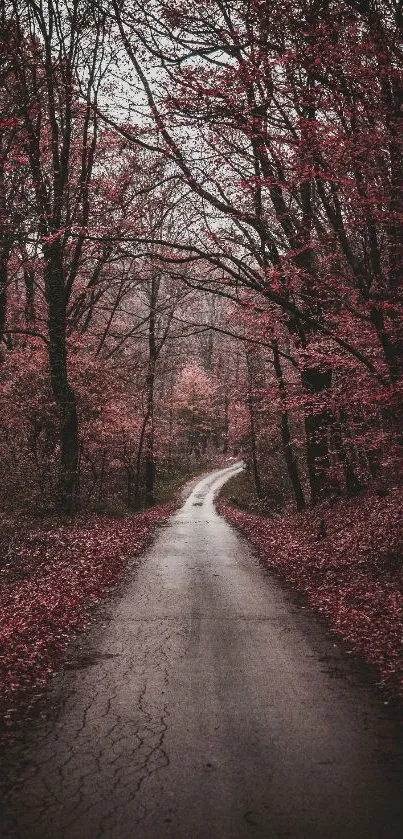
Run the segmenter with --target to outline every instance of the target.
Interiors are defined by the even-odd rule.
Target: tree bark
[[[158,353],[156,334],[156,311],[159,287],[159,275],[153,271],[151,276],[150,299],[149,329],[148,332],[148,348],[149,352],[146,382],[147,406],[146,448],[144,469],[145,483],[145,501],[148,506],[152,506],[155,502],[155,469],[154,446],[154,398],[155,376]]]
[[[75,393],[69,381],[67,365],[67,351],[66,318],[67,300],[64,284],[62,251],[60,245],[57,243],[43,249],[46,263],[45,272],[45,288],[48,307],[49,355],[52,391],[59,410],[60,444],[59,507],[63,513],[70,515],[74,513],[76,502],[76,490],[79,448],[77,407]]]
[[[7,309],[7,295],[8,273],[8,266],[9,252],[7,247],[2,247],[0,253],[0,346],[4,337],[6,321]]]
[[[282,403],[282,407],[280,423],[281,436],[285,461],[288,473],[293,490],[295,498],[297,510],[302,510],[305,506],[305,500],[303,490],[298,471],[297,463],[293,452],[288,412],[285,406],[285,400],[286,392],[277,341],[273,341],[272,345],[274,369],[280,393],[280,398]]]
[[[5,184],[4,159],[1,159],[0,164],[0,239],[1,243],[0,248],[0,347],[3,341],[5,331],[7,312],[8,265],[9,261],[11,248],[10,235],[5,188]]]
[[[334,420],[333,429],[333,437],[337,456],[343,467],[345,476],[345,486],[346,492],[349,497],[355,496],[363,490],[364,486],[355,469],[356,461],[351,443],[346,440],[345,430],[347,429],[348,419],[346,411],[342,407],[338,413],[338,418]]]
[[[330,467],[330,462],[328,440],[328,434],[332,427],[332,415],[330,410],[326,408],[316,412],[314,410],[306,411],[305,418],[305,425],[307,456],[307,464],[311,496],[311,503],[314,504],[330,495],[332,490],[336,490],[335,484],[330,479],[327,471]],[[316,395],[323,394],[325,398],[331,386],[332,378],[332,368],[320,369],[314,367],[303,370],[301,374],[302,383],[305,391],[308,395]]]
[[[263,491],[259,468],[258,459],[256,437],[256,429],[254,405],[252,387],[252,367],[250,355],[247,351],[246,355],[248,376],[248,403],[250,422],[250,437],[251,455],[253,476],[255,485],[256,494],[259,500],[263,497]]]
[[[145,499],[147,506],[152,506],[155,502],[155,470],[154,447],[154,394],[155,372],[155,360],[150,357],[149,364],[149,369],[146,382],[147,396],[147,421],[146,438],[145,443],[146,447],[144,463]]]

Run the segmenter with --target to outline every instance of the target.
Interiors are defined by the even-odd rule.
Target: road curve
[[[400,731],[360,667],[342,653],[318,620],[299,605],[292,593],[264,571],[242,538],[214,512],[213,496],[239,466],[218,471],[199,482],[184,505],[163,528],[111,606],[102,626],[90,633],[89,648],[54,688],[53,704],[57,709],[48,720],[34,725],[28,738],[4,752],[3,767],[8,777],[0,836],[27,839],[240,839],[251,837],[310,839],[394,839],[402,836],[402,744]]]

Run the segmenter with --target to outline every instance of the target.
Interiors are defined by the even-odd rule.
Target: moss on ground
[[[277,497],[273,494],[260,499],[257,497],[253,479],[250,473],[246,469],[233,477],[225,484],[220,493],[221,498],[239,509],[253,514],[265,516],[270,516],[281,511],[283,506],[283,499],[280,495]]]

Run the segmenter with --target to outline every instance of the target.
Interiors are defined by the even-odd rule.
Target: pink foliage
[[[208,375],[197,363],[193,362],[186,365],[179,375],[176,387],[175,396],[176,411],[181,415],[184,421],[190,421],[200,426],[207,425],[209,420],[214,413],[214,399],[217,388],[217,384],[213,376]]]

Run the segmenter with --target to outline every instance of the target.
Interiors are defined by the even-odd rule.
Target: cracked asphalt
[[[44,719],[33,722],[20,740],[2,750],[3,804],[0,827],[1,839],[222,839],[242,839],[256,836],[310,839],[402,839],[402,736],[399,721],[382,701],[365,668],[343,652],[318,619],[304,608],[293,593],[263,569],[243,538],[214,512],[213,494],[240,467],[236,465],[200,480],[183,506],[160,531],[138,567],[134,567],[119,592],[105,608],[101,624],[91,632],[72,665],[55,680]]]

